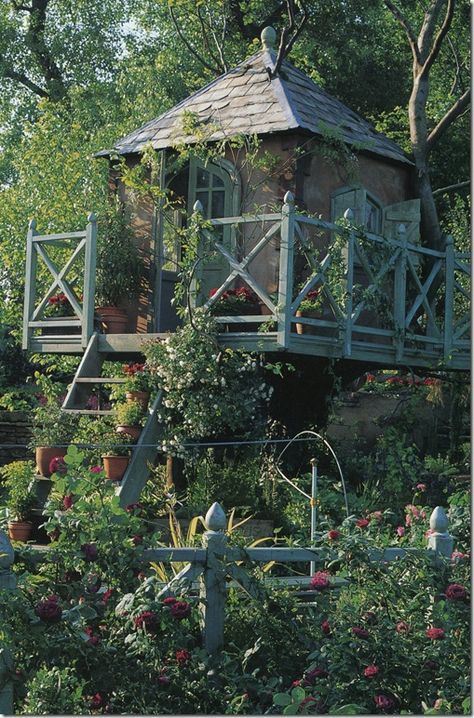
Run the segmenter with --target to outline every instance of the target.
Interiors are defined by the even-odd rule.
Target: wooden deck
[[[203,227],[202,242],[225,259],[229,267],[229,274],[211,298],[200,302],[197,276],[192,302],[215,314],[220,296],[232,286],[246,286],[260,298],[262,314],[251,316],[217,316],[222,328],[219,338],[221,345],[251,351],[349,359],[375,365],[438,369],[469,370],[471,341],[470,324],[470,254],[455,251],[452,239],[448,237],[444,253],[408,242],[404,226],[400,225],[396,238],[386,238],[363,232],[350,224],[350,210],[342,227],[297,213],[289,194],[281,213],[211,220],[214,227],[231,226],[233,232],[252,232],[252,246],[245,257],[234,256]],[[93,310],[95,286],[95,220],[91,215],[85,232],[39,237],[32,223],[28,237],[28,247],[23,342],[24,348],[39,353],[83,354],[94,332]],[[164,338],[166,334],[98,334],[97,349],[100,354],[121,358],[140,354],[143,342],[155,338]],[[280,260],[277,291],[272,294],[256,280],[250,269],[269,241],[279,241]],[[75,315],[55,323],[43,315],[49,299],[58,289],[67,295],[74,309]],[[303,301],[310,290],[318,290],[319,313],[311,317],[295,317]],[[43,297],[36,297],[38,259],[43,261],[54,280]],[[61,270],[50,258],[46,250],[58,244],[62,247],[72,243],[72,254]],[[67,282],[66,274],[82,252],[84,256],[83,287],[78,288]],[[59,325],[64,328],[64,334],[47,335],[45,330]],[[314,252],[322,235],[326,237],[324,248]],[[232,331],[236,324],[249,328],[244,331]],[[297,333],[296,323],[303,327],[304,333]],[[81,333],[66,336],[66,330]],[[199,219],[199,204],[194,211]]]

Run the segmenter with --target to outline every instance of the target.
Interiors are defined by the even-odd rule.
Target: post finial
[[[37,222],[36,219],[31,219],[28,226],[29,228],[29,230],[33,231],[35,230],[37,226]]]
[[[454,243],[454,239],[452,235],[447,235],[446,237],[445,244],[446,246],[455,244]]]
[[[87,219],[89,223],[96,222],[97,220],[96,216],[94,212],[90,212],[87,217]]]
[[[293,205],[294,203],[294,196],[292,192],[291,191],[287,191],[284,196],[284,203],[289,205]]]
[[[193,212],[202,214],[203,212],[203,207],[202,203],[198,200],[194,203],[193,208]]]
[[[354,213],[353,211],[350,207],[346,209],[343,215],[344,219],[350,222],[354,219]]]
[[[400,223],[397,228],[397,231],[399,238],[403,240],[405,238],[407,231],[406,225],[404,223]]]
[[[276,44],[276,39],[277,35],[275,30],[272,26],[267,26],[262,30],[261,34],[261,38],[262,46],[264,50],[274,49]]]
[[[448,519],[445,511],[443,507],[437,506],[433,511],[430,517],[430,527],[434,532],[439,533],[446,533],[448,528]]]
[[[213,531],[222,531],[226,528],[227,522],[225,513],[222,507],[218,502],[214,502],[207,512],[205,518],[205,524],[208,530]]]

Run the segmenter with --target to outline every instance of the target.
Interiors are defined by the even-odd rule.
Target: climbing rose
[[[447,599],[452,600],[461,600],[465,598],[466,594],[466,590],[462,585],[458,584],[450,584],[447,588],[445,594]]]
[[[106,605],[110,599],[113,593],[113,591],[112,589],[108,589],[103,593],[102,597],[102,601],[104,605]]]
[[[405,534],[405,529],[403,526],[399,526],[398,528],[397,526],[396,532],[399,537],[403,537]]]
[[[320,624],[321,629],[325,635],[330,635],[331,633],[331,628],[329,622],[326,620],[325,620]]]
[[[186,664],[190,659],[191,658],[191,654],[185,649],[180,649],[175,652],[175,656],[178,663],[178,665],[182,666]]]
[[[410,629],[409,625],[406,622],[402,621],[398,623],[397,623],[395,627],[395,630],[399,633],[408,633]]]
[[[378,708],[385,710],[389,710],[394,707],[394,702],[392,698],[384,694],[377,694],[374,698],[375,703]]]
[[[382,521],[383,517],[383,515],[382,511],[375,511],[369,514],[369,518],[372,520],[378,521],[378,522]]]
[[[330,584],[329,579],[329,574],[324,571],[317,571],[312,577],[310,581],[310,586],[315,590],[323,590],[329,587]]]
[[[369,524],[369,520],[364,518],[357,520],[355,525],[360,528],[364,528],[368,526]]]
[[[181,620],[189,616],[191,612],[191,608],[190,604],[184,601],[177,601],[171,605],[171,613],[173,617],[178,620]]]
[[[336,540],[341,536],[341,532],[340,532],[337,530],[330,530],[327,535],[330,540]]]
[[[100,639],[99,637],[93,634],[93,629],[91,626],[87,626],[84,630],[85,632],[89,637],[89,638],[86,642],[87,645],[95,646],[99,643]]]
[[[426,491],[427,487],[427,485],[423,483],[419,483],[416,485],[416,489],[421,492],[422,492]]]
[[[171,605],[176,603],[177,601],[177,599],[175,597],[171,596],[164,598],[163,603],[165,605]]]
[[[65,495],[63,498],[63,507],[65,511],[69,510],[72,506],[73,502],[72,498],[73,499],[72,495]]]
[[[67,466],[62,456],[58,456],[50,460],[49,466],[49,473],[51,474],[58,473],[64,475],[67,471]]]
[[[104,703],[104,699],[100,693],[96,693],[92,698],[91,703],[92,704],[90,704],[92,708],[98,708],[102,707]]]
[[[379,673],[379,667],[374,664],[370,664],[370,665],[366,667],[363,673],[365,677],[370,678],[372,678]]]
[[[35,608],[35,614],[45,623],[53,624],[59,622],[62,616],[62,610],[58,604],[59,599],[56,595],[52,595],[37,604]]]
[[[81,545],[81,549],[84,554],[84,560],[87,562],[91,562],[95,561],[98,555],[98,550],[96,545],[87,543]]]
[[[137,628],[141,628],[145,629],[148,633],[155,634],[157,633],[159,625],[158,617],[157,614],[151,611],[145,611],[138,616],[134,618],[134,623]]]
[[[90,473],[92,473],[97,474],[102,472],[103,471],[103,467],[98,465],[96,465],[89,468]]]
[[[454,551],[453,553],[452,551],[451,558],[453,560],[458,560],[466,558],[469,558],[469,554],[458,551]]]
[[[352,628],[352,633],[359,638],[364,639],[368,639],[370,634],[369,633],[365,628],[356,626]]]
[[[432,640],[443,639],[445,635],[445,633],[444,629],[440,628],[433,627],[426,630],[425,635]]]

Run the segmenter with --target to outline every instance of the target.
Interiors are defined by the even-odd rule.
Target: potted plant
[[[144,363],[135,363],[123,366],[123,371],[126,376],[126,381],[123,387],[125,391],[125,396],[128,402],[139,402],[144,412],[147,408],[150,396],[150,391],[152,384],[152,376],[146,364]]]
[[[142,269],[138,250],[133,241],[133,234],[127,217],[122,207],[118,204],[110,213],[107,219],[105,232],[99,235],[97,254],[96,283],[96,314],[105,333],[125,333],[127,322],[127,314],[119,305],[138,294],[141,281]]]
[[[68,317],[77,318],[73,308],[65,293],[60,292],[51,296],[44,311],[44,318],[49,320],[53,324],[59,322],[63,319]],[[66,335],[77,334],[81,332],[80,326],[74,327],[57,327],[53,326],[43,328],[43,335],[62,333]],[[82,295],[78,300],[82,302]]]
[[[211,314],[214,316],[225,316],[256,315],[261,313],[261,305],[259,297],[252,291],[245,287],[238,287],[238,288],[226,290],[215,302],[211,307]],[[237,324],[227,324],[227,331],[246,331],[253,330],[253,325],[244,323]],[[217,288],[212,288],[209,293],[209,298],[213,297],[217,291]]]
[[[116,420],[117,424],[116,428],[116,432],[122,435],[130,435],[135,442],[139,437],[142,429],[144,417],[144,412],[142,404],[138,401],[135,400],[123,403],[116,405]]]
[[[64,412],[54,398],[50,398],[35,409],[31,441],[29,445],[35,452],[36,462],[38,473],[47,478],[51,475],[50,464],[54,458],[65,456],[67,449],[76,429],[77,421],[76,416]]]
[[[6,504],[8,512],[8,532],[10,539],[18,541],[27,541],[31,533],[32,523],[28,519],[29,512],[36,502],[36,485],[34,477],[34,465],[32,461],[15,461],[0,468],[0,474],[3,479],[3,483],[8,493]]]
[[[296,317],[319,318],[321,315],[322,303],[321,288],[316,288],[308,291],[295,314]],[[297,334],[316,334],[316,328],[311,326],[305,325],[301,323],[296,323],[296,330]]]
[[[133,441],[132,437],[125,433],[117,437],[116,433],[112,432],[102,437],[102,459],[106,478],[113,481],[119,481],[123,478],[129,462],[131,450],[131,445]]]

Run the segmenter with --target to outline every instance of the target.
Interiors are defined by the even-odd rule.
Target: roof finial
[[[274,49],[275,47],[277,35],[273,27],[267,26],[262,30],[261,35],[261,39],[262,45],[264,50]]]

